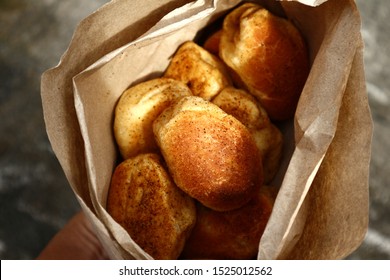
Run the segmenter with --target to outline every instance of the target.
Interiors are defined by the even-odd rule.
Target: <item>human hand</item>
[[[68,223],[53,237],[39,255],[38,254],[37,260],[90,260],[109,259],[100,242],[94,233],[92,226],[85,216],[83,212],[80,212],[72,217]]]

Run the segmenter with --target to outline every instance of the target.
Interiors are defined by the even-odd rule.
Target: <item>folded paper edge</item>
[[[283,258],[288,255],[287,251],[293,247],[285,241],[292,241],[296,242],[299,237],[299,232],[302,233],[303,228],[301,223],[294,229],[300,231],[290,234],[290,231],[294,222],[294,217],[296,217],[300,211],[301,207],[313,181],[308,180],[302,189],[302,195],[300,202],[294,210],[288,212],[291,213],[291,219],[286,227],[275,232],[284,232],[284,234],[275,236],[274,234],[270,235],[268,231],[269,230],[268,223],[259,245],[258,259],[278,259]],[[291,164],[294,165],[295,157],[299,152],[300,148],[308,146],[303,142],[311,142],[310,136],[307,135],[309,131],[314,129],[311,128],[316,121],[318,121],[318,116],[315,117],[317,118],[306,124],[302,128],[299,122],[295,119],[296,143],[295,150],[288,167],[289,169]],[[338,114],[332,114],[334,117],[328,131],[322,131],[327,134],[326,143],[321,143],[321,151],[322,157],[318,159],[317,165],[310,161],[310,167],[313,172],[309,175],[313,179],[319,169],[321,163],[333,139],[336,132],[337,124],[339,118]],[[360,45],[359,43],[354,45],[355,52],[348,59],[348,71],[344,72],[344,77],[341,82],[344,84],[343,92],[337,97],[339,106],[341,106],[341,101],[345,91],[356,53],[359,49]],[[295,184],[295,181],[285,177],[282,183],[281,190],[280,192],[283,192],[283,186],[288,185]],[[319,116],[324,115],[328,115],[330,111],[339,111],[339,108],[330,108],[323,112],[321,112]],[[359,34],[360,39],[360,16],[355,18],[359,23],[359,24],[355,26],[356,34]],[[275,202],[275,206],[284,207],[277,198]],[[280,227],[276,220],[273,224],[278,227]],[[356,6],[354,6],[352,10],[356,13]],[[277,219],[271,213],[271,219]],[[305,151],[311,153],[311,149]],[[354,24],[354,22],[347,22],[350,24]],[[344,1],[350,3],[354,1]],[[273,245],[278,244],[278,246],[271,246]],[[289,174],[288,169],[286,174]]]
[[[325,2],[329,1],[327,0],[278,0],[281,1],[285,1],[298,2],[302,4],[314,7],[316,7],[324,3]]]

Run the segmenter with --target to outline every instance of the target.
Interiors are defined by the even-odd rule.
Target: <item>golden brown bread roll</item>
[[[206,40],[203,45],[203,48],[208,51],[212,54],[216,56],[219,56],[219,47],[220,39],[222,32],[222,30],[218,30],[209,36]]]
[[[268,191],[266,186],[262,186],[261,188],[247,204],[240,208],[235,210],[223,212],[217,212],[205,207],[201,204],[197,204],[197,222],[182,252],[181,258],[188,259],[254,259],[257,254],[260,239],[263,233],[271,213],[274,199]]]
[[[192,41],[188,41],[181,45],[172,59],[163,77],[171,78],[182,81],[190,88],[194,95],[199,96],[207,100],[209,100],[218,94],[225,86],[232,84],[225,65],[216,57]]]
[[[141,154],[135,157],[127,159],[118,165],[113,174],[107,200],[107,210],[111,215],[129,234],[134,241],[150,255],[156,259],[176,259],[180,254],[187,238],[196,221],[196,211],[193,199],[177,188],[164,168],[162,164],[160,156],[156,154]]]
[[[224,211],[238,208],[247,203],[263,180],[263,174],[261,157],[253,138],[249,131],[243,124],[233,117],[227,114],[217,106],[199,97],[191,96],[182,98],[165,110],[155,121],[153,127],[156,139],[171,174],[177,186],[185,192],[208,207],[218,211]]]
[[[115,138],[121,154],[124,159],[137,155],[141,153],[154,152],[159,151],[155,141],[153,133],[152,124],[155,118],[177,98],[184,96],[188,96],[192,94],[188,87],[180,81],[164,78],[157,78],[144,82],[140,83],[126,90],[122,95],[115,109],[114,130]]]
[[[245,3],[234,10],[225,17],[219,47],[220,58],[229,66],[233,73],[232,78],[238,87],[245,88],[259,100],[268,113],[272,120],[284,120],[292,117],[295,112],[296,106],[301,92],[307,78],[309,69],[308,52],[303,38],[298,30],[290,21],[272,14],[267,10],[254,3]]]
[[[271,122],[266,112],[255,98],[244,90],[233,88],[235,87],[226,87],[211,101],[225,111],[227,113],[233,116],[246,126],[252,134],[255,140],[257,146],[261,153],[263,166],[264,180],[265,183],[269,183],[273,178],[278,170],[282,153],[282,149],[283,139],[282,134],[278,128]]]

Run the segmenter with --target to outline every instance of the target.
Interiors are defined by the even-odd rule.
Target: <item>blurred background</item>
[[[40,76],[46,70],[56,65],[69,44],[74,30],[79,21],[108,1],[102,0],[35,0],[0,0],[0,259],[34,259],[53,236],[80,208],[52,150],[45,131],[40,94]],[[365,63],[367,88],[374,124],[374,132],[370,170],[370,223],[364,243],[347,259],[390,259],[390,176],[388,176],[390,169],[389,153],[390,149],[390,73],[389,38],[390,22],[390,2],[386,0],[369,1],[356,0],[362,19],[362,33],[365,44]]]

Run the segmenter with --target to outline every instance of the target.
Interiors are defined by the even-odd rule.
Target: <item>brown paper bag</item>
[[[312,66],[308,80],[302,93],[294,120],[285,124],[283,130],[287,140],[281,169],[274,183],[279,190],[271,217],[259,245],[258,259],[334,259],[346,257],[361,243],[367,229],[368,219],[368,178],[372,125],[365,89],[362,51],[363,47],[360,32],[360,18],[355,4],[352,0],[302,1],[297,2],[266,0],[258,2],[275,13],[290,18],[303,33],[309,47]],[[112,129],[114,107],[121,93],[131,85],[160,75],[168,65],[171,56],[183,41],[196,39],[205,27],[210,26],[242,0],[212,1],[158,1],[147,0],[142,2],[117,0],[106,5],[80,23],[69,47],[58,66],[45,72],[42,77],[42,96],[45,120],[50,141],[81,206],[96,228],[96,233],[112,259],[151,259],[110,216],[105,209],[106,198],[112,173],[117,163],[118,156]]]

